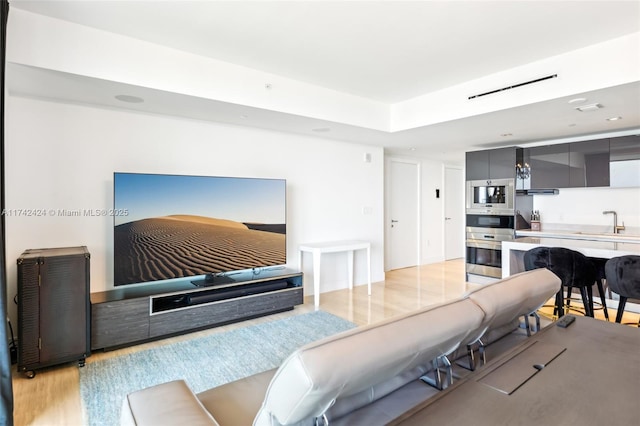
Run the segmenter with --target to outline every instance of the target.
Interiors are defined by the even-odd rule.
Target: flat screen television
[[[193,284],[214,282],[213,277],[222,278],[236,271],[251,270],[257,268],[280,267],[286,264],[286,181],[282,179],[249,178],[129,173],[115,172],[114,177],[114,234],[114,286],[183,278],[205,276],[203,280],[195,280]]]

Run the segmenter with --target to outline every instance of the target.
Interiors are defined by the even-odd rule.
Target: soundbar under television
[[[239,271],[282,266],[286,264],[286,181],[281,179],[246,178],[129,173],[115,172],[114,177],[114,210],[123,214],[114,217],[114,286],[182,278],[195,277],[194,284],[207,286],[233,282],[233,276]]]

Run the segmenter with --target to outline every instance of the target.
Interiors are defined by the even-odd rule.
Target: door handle
[[[453,218],[449,217],[445,217],[445,220],[450,220]]]
[[[398,223],[398,221],[396,220],[391,220],[391,223]]]

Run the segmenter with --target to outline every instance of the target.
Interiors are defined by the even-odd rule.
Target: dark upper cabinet
[[[517,188],[528,189],[594,187],[640,187],[640,134],[620,137],[598,139],[585,141],[524,148],[512,147],[470,152],[466,152],[466,180],[486,180],[508,178],[516,178],[515,166],[518,162],[529,166],[530,175],[526,182],[516,182]]]
[[[502,148],[489,150],[466,152],[466,180],[485,180],[511,178],[515,178],[516,151],[515,147]]]
[[[524,160],[530,167],[530,178],[531,182],[530,187],[534,189],[553,188],[564,188],[569,187],[569,143],[544,146],[532,147],[524,149]]]
[[[466,152],[465,173],[465,177],[467,181],[489,179],[489,153],[488,149],[483,151],[478,151]]]
[[[609,171],[610,177],[610,187],[640,187],[640,135],[631,135],[629,136],[619,137],[610,139]]]
[[[506,148],[502,148],[490,150],[490,160],[489,179],[515,178],[516,147],[508,147]]]
[[[569,187],[609,187],[609,138],[570,143],[569,146]]]

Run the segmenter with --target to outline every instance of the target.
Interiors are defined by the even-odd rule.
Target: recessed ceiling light
[[[331,131],[331,129],[327,127],[322,127],[324,128],[313,128],[312,131],[320,133],[329,132]]]
[[[619,116],[616,117],[612,117],[605,119],[608,121],[615,121],[620,120],[623,118]]]
[[[140,103],[144,102],[144,99],[136,96],[126,95],[116,95],[115,98],[120,101],[130,103]]]
[[[569,104],[583,103],[584,102],[588,99],[580,97],[579,98],[575,98],[568,101]]]

